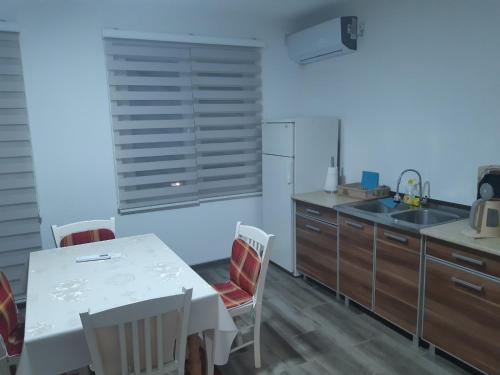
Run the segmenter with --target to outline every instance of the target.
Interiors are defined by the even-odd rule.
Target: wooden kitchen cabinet
[[[323,221],[332,224],[337,225],[337,213],[335,210],[328,208],[307,203],[296,201],[296,213],[313,218],[316,220]]]
[[[330,224],[299,215],[296,215],[296,245],[297,267],[298,272],[305,274],[333,289],[337,289],[337,227]]]
[[[370,309],[372,308],[373,265],[374,225],[373,223],[347,215],[340,215],[339,230],[339,289],[342,294],[360,304]]]
[[[419,297],[420,245],[420,237],[406,232],[379,225],[377,232],[376,258],[375,299],[374,312],[413,334],[417,334],[418,301]]]
[[[433,239],[427,239],[426,250],[427,254],[467,268],[481,272],[495,277],[500,278],[500,257],[462,246],[448,243],[444,241]]]
[[[465,270],[432,258],[426,258],[426,280],[424,305],[423,338],[441,349],[490,374],[500,374],[500,282],[486,276]]]

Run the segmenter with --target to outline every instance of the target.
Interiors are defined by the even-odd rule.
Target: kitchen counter
[[[477,250],[486,252],[495,255],[500,256],[500,238],[495,238],[475,239],[462,234],[463,229],[469,228],[468,220],[462,220],[454,222],[422,229],[420,233],[426,236],[438,239]]]
[[[401,205],[396,208],[390,209],[383,206],[381,210],[379,207],[364,209],[362,207],[365,203],[370,204],[369,201],[337,194],[333,194],[321,191],[293,195],[291,199],[331,209],[334,208],[338,212],[373,222],[416,234],[420,234],[422,229],[437,225],[434,224],[417,223],[393,217],[392,215],[399,214],[417,209],[405,205]],[[434,202],[429,202],[424,209],[432,211],[439,211],[450,214],[453,214],[447,222],[461,220],[468,216],[468,211],[463,209],[441,204]],[[373,199],[371,202],[377,201]]]
[[[361,199],[349,197],[344,195],[339,195],[335,193],[328,193],[324,191],[318,191],[316,192],[312,192],[300,194],[296,194],[292,196],[292,199],[295,200],[320,206],[327,208],[333,208],[340,205],[361,201]]]

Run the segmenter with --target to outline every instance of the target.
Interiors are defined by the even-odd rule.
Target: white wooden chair
[[[92,368],[97,375],[145,375],[184,374],[188,325],[189,321],[192,289],[183,289],[183,293],[171,296],[149,300],[94,313],[90,312],[82,313],[80,315],[92,362]],[[166,330],[164,317],[168,314],[176,314],[176,323],[172,330]],[[167,352],[170,344],[175,345],[174,358],[169,358],[165,356],[173,352]],[[109,341],[110,331],[114,333],[119,345],[113,340]]]
[[[107,229],[111,231],[115,234],[115,218],[111,217],[110,219],[106,220],[93,220],[77,222],[60,226],[52,225],[52,230],[55,242],[57,247],[61,247],[61,240],[65,237],[72,234],[92,230],[103,229]]]
[[[241,239],[251,246],[257,253],[261,263],[261,267],[257,282],[256,289],[252,299],[248,302],[232,308],[228,308],[230,315],[234,317],[250,313],[252,313],[254,320],[252,325],[242,328],[237,337],[237,345],[230,351],[233,352],[253,344],[254,348],[254,360],[256,369],[261,367],[260,343],[261,315],[263,294],[270,257],[274,235],[266,233],[260,229],[252,226],[243,225],[239,221],[236,226],[235,235],[235,239]],[[245,331],[253,328],[253,339],[243,343],[242,335]],[[207,349],[207,361],[210,367],[207,368],[213,368],[213,359],[209,358]]]

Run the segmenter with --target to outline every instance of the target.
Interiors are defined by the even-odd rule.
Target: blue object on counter
[[[398,202],[396,202],[392,199],[394,198],[381,198],[383,199],[379,199],[378,201],[385,206],[392,209],[393,208],[395,208],[398,204]]]
[[[377,188],[379,185],[379,173],[376,172],[364,171],[362,172],[361,187],[363,189],[369,190]]]

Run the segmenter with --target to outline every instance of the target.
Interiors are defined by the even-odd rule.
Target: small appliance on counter
[[[484,166],[479,168],[478,179],[478,199],[472,205],[469,220],[470,229],[465,231],[464,234],[475,238],[483,238],[500,237],[500,166]]]

